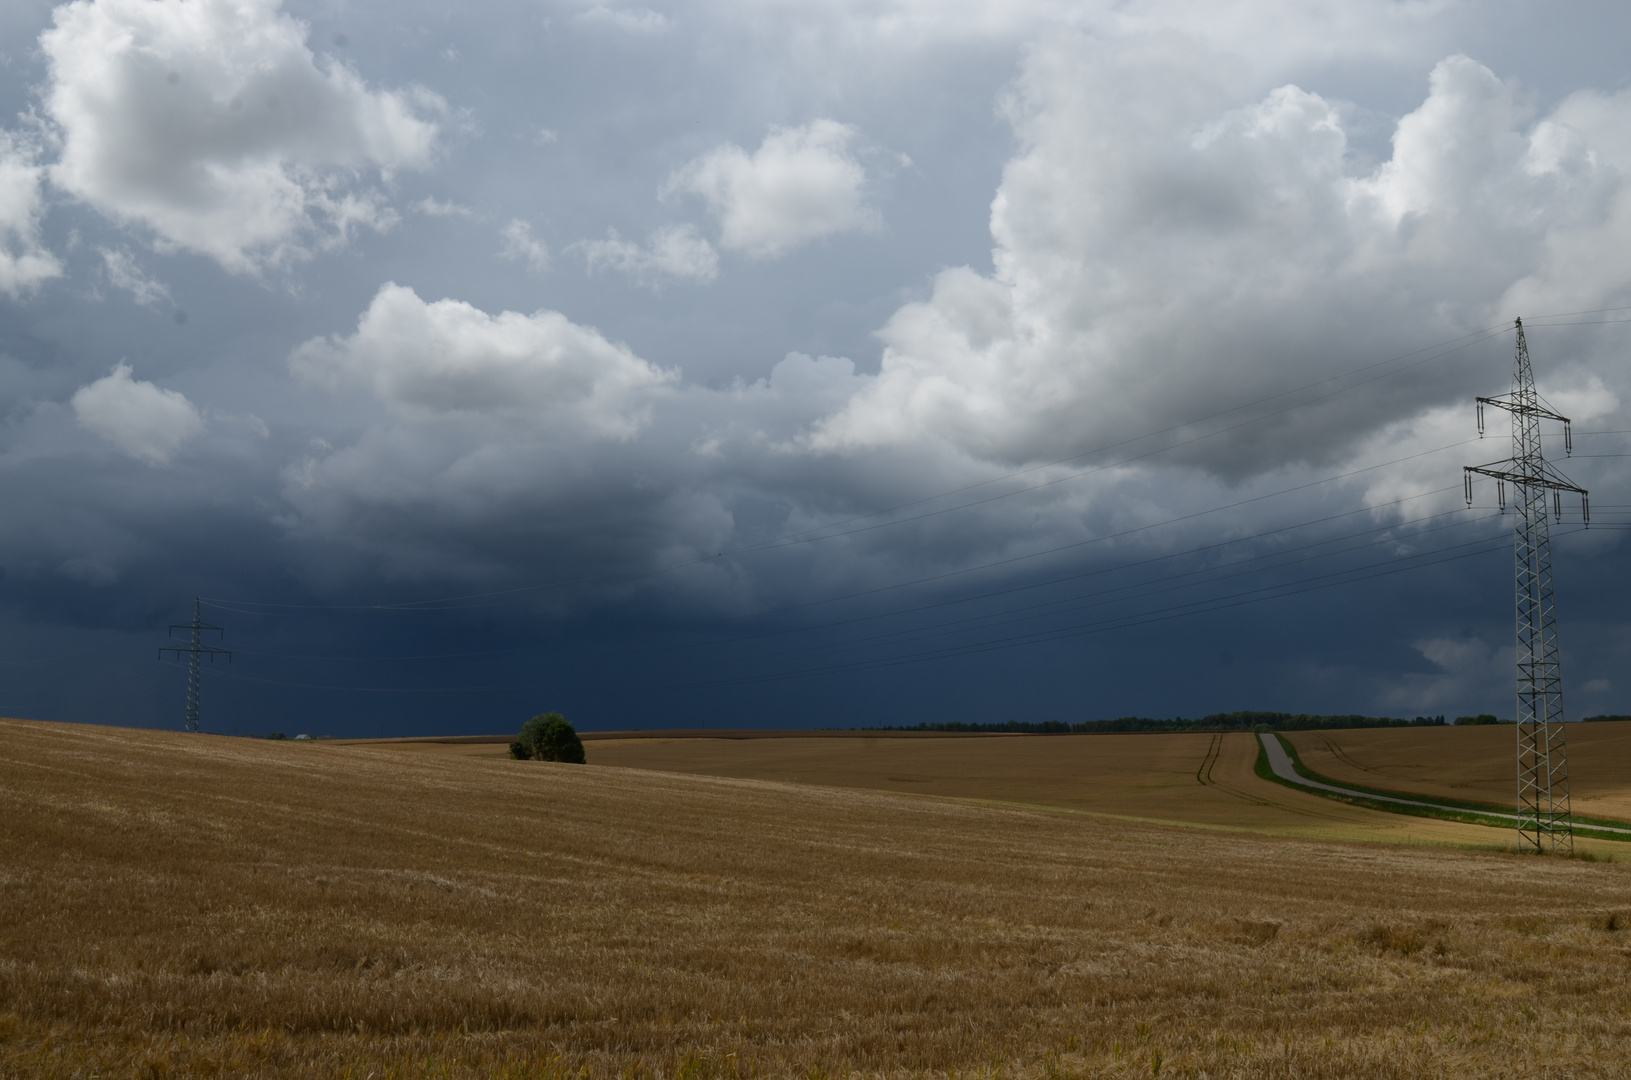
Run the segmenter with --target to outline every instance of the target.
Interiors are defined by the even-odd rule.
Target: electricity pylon
[[[1580,494],[1583,515],[1589,523],[1588,494],[1543,459],[1540,424],[1543,418],[1563,423],[1566,454],[1573,452],[1570,420],[1545,406],[1537,393],[1522,323],[1517,319],[1513,391],[1495,398],[1477,397],[1479,434],[1484,433],[1484,406],[1492,406],[1510,413],[1513,447],[1510,459],[1464,469],[1466,501],[1471,507],[1473,478],[1477,473],[1497,480],[1498,503],[1505,512],[1505,484],[1513,485],[1516,615],[1517,758],[1520,848],[1538,853],[1573,850],[1573,842],[1558,642],[1550,546],[1547,497],[1550,493],[1552,515],[1562,521],[1561,491]]]
[[[185,730],[196,734],[200,729],[200,709],[201,657],[208,656],[212,663],[217,655],[225,655],[229,664],[232,656],[230,651],[203,642],[203,635],[211,632],[224,636],[224,628],[201,622],[200,601],[196,596],[192,624],[170,624],[169,633],[172,638],[177,630],[191,631],[187,644],[161,647],[159,651],[161,661],[166,653],[175,653],[178,663],[183,653],[188,656],[188,677]]]

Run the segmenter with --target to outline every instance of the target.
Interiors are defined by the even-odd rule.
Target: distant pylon
[[[1563,423],[1566,454],[1573,452],[1569,419],[1544,406],[1537,393],[1522,323],[1517,319],[1513,391],[1496,398],[1477,398],[1479,434],[1483,436],[1486,404],[1510,413],[1513,447],[1510,459],[1464,469],[1466,500],[1471,505],[1474,473],[1496,478],[1499,505],[1505,511],[1505,484],[1513,485],[1516,615],[1517,757],[1520,847],[1539,853],[1573,850],[1567,757],[1547,507],[1560,522],[1562,514],[1560,492],[1567,491],[1581,495],[1583,517],[1589,522],[1588,494],[1543,459],[1539,421],[1547,419]]]
[[[171,624],[168,631],[172,637],[177,630],[191,631],[186,645],[160,647],[161,661],[166,653],[175,653],[178,663],[184,653],[188,658],[188,676],[185,731],[196,733],[200,730],[201,657],[208,656],[212,663],[216,655],[225,655],[230,664],[232,655],[230,651],[204,643],[203,634],[211,632],[224,636],[224,628],[201,622],[201,599],[196,598],[191,624]]]

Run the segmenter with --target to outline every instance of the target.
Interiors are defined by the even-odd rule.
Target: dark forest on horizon
[[[1367,728],[1453,726],[1509,724],[1513,721],[1488,714],[1447,719],[1444,715],[1403,718],[1356,715],[1322,715],[1259,711],[1239,711],[1196,717],[1151,718],[1131,716],[1069,723],[1061,721],[1028,722],[1015,720],[986,723],[953,721],[901,726],[867,727],[862,731],[932,731],[982,733],[1077,734],[1262,731],[1325,730]],[[1584,722],[1631,720],[1631,716],[1588,716]]]

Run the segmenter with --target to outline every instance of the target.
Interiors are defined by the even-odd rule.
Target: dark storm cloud
[[[1631,99],[1609,78],[1504,68],[1454,51],[1473,8],[1214,5],[510,5],[453,20],[438,9],[83,0],[16,19],[10,92],[22,111],[0,140],[1,474],[16,512],[0,530],[12,637],[65,626],[134,651],[194,593],[248,602],[223,609],[251,639],[224,699],[245,716],[303,707],[322,717],[455,716],[445,694],[386,709],[324,686],[483,687],[473,700],[523,705],[543,685],[622,723],[661,703],[676,721],[719,709],[748,722],[817,722],[835,702],[866,696],[869,721],[954,707],[971,685],[1026,686],[1016,707],[1051,714],[1262,706],[1341,709],[1498,708],[1487,684],[1504,661],[1500,602],[1449,602],[1498,561],[1499,522],[1452,522],[1459,465],[1490,448],[1468,446],[1471,395],[1504,390],[1511,339],[1476,335],[1511,318],[1631,303]],[[1533,331],[1546,394],[1584,428],[1612,429],[1628,392],[1614,327],[1548,327]],[[1095,704],[1077,700],[1079,645],[1093,669],[1141,673]],[[1436,590],[1349,585],[1371,566],[1421,566]],[[1609,703],[1614,644],[1581,651],[1580,682]],[[402,623],[343,611],[458,596]],[[1618,503],[1613,458],[1592,458],[1579,477]],[[443,657],[365,673],[337,658],[356,654]],[[1616,536],[1567,549],[1600,567],[1618,558]],[[23,700],[36,715],[65,715],[40,679]],[[1273,641],[1274,655],[1214,641]]]

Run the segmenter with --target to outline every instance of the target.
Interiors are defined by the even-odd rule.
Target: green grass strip
[[[1418,793],[1368,788],[1318,774],[1303,764],[1294,746],[1285,736],[1275,731],[1274,737],[1279,740],[1291,761],[1294,771],[1303,778],[1353,791],[1353,796],[1320,789],[1304,787],[1275,774],[1269,764],[1267,754],[1260,740],[1254,770],[1258,776],[1291,789],[1392,813],[1494,827],[1516,829],[1518,823],[1510,818],[1491,817],[1490,813],[1515,814],[1515,810],[1507,808],[1489,808],[1488,804],[1464,803],[1425,796]],[[1574,817],[1570,815],[1573,831],[1598,839],[1631,842],[1631,834],[1605,833],[1592,828],[1593,823],[1624,828],[1631,825],[1611,819]],[[1406,805],[1365,798],[1365,794],[1417,800],[1431,805]]]

